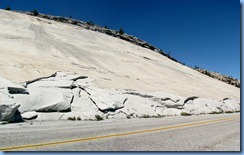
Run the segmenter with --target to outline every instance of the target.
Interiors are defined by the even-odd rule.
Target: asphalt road
[[[21,123],[4,125],[0,125],[0,151],[240,151],[240,113],[234,114],[203,115],[197,116],[181,116],[173,117],[132,119],[115,119],[100,121],[38,121]]]

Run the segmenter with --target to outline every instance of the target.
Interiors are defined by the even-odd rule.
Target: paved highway
[[[0,151],[240,151],[240,116],[239,112],[234,114],[205,115],[195,116],[182,116],[158,118],[124,119],[115,119],[100,121],[38,121],[4,125],[0,125]]]

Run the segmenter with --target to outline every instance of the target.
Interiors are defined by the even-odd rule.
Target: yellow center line
[[[50,142],[45,143],[33,144],[18,146],[14,146],[2,148],[0,148],[0,151],[5,151],[18,150],[25,149],[42,147],[49,146],[65,144],[70,143],[81,142],[93,140],[103,139],[108,138],[125,136],[138,134],[151,132],[167,130],[171,129],[175,129],[180,128],[194,126],[207,124],[220,122],[232,120],[239,118],[239,116],[235,116],[235,117],[224,118],[212,120],[205,121],[199,122],[190,123],[164,127],[151,129],[146,130],[142,130],[131,132],[122,133],[106,135],[102,136],[98,136],[85,138],[74,139],[62,141]]]

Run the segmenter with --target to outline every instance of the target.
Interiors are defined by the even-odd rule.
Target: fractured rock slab
[[[223,110],[223,112],[236,112],[240,111],[240,101],[232,99],[227,99],[223,100],[223,103],[219,108]]]
[[[18,95],[14,95],[14,97],[15,101],[21,105],[19,109],[22,113],[25,112],[31,111],[46,112],[59,112],[70,111],[70,105],[73,98],[73,94],[72,94],[71,90],[66,89],[54,88],[48,88],[38,87],[36,88],[29,88],[29,95],[24,95],[20,94]]]
[[[194,114],[208,114],[213,112],[217,112],[218,113],[223,112],[217,107],[221,107],[223,104],[224,103],[218,100],[208,99],[201,98],[197,98],[193,100],[189,100],[189,101],[185,103],[184,108],[182,111],[187,113]]]
[[[91,101],[90,96],[88,93],[83,90],[79,88],[76,88],[71,91],[74,93],[74,97],[73,101],[71,105],[71,109],[72,113],[73,113],[81,117],[81,119],[94,119],[95,117],[95,115],[100,115],[103,113],[101,112],[100,112],[97,106]]]
[[[121,94],[117,91],[106,89],[94,88],[90,88],[90,87],[86,89],[87,93],[91,94],[90,95],[90,98],[92,101],[100,110],[105,112],[110,111],[115,111],[118,109],[119,109],[123,108],[125,103],[127,99],[125,95]]]
[[[231,112],[236,112],[240,111],[240,101],[234,99],[226,98],[222,100],[210,99],[192,96],[188,98],[172,94],[166,93],[161,91],[147,92],[131,90],[122,90],[103,88],[99,88],[93,83],[95,79],[91,77],[83,76],[73,73],[58,72],[48,77],[43,77],[27,82],[24,87],[18,84],[14,84],[2,77],[2,86],[0,89],[0,121],[14,122],[23,120],[29,120],[33,119],[40,120],[96,120],[96,115],[105,118],[114,118],[119,119],[139,117],[177,116],[184,112],[194,115],[202,114]]]
[[[155,107],[160,104],[148,98],[143,98],[139,96],[131,95],[127,95],[127,100],[123,109],[119,110],[122,111],[128,115],[134,114],[140,117],[144,115],[157,116],[157,114],[155,110]]]
[[[21,116],[18,110],[18,108],[21,106],[18,104],[16,104],[11,96],[4,94],[0,92],[0,121],[15,122],[23,121],[22,120]]]

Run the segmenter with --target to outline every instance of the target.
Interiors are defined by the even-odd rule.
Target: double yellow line
[[[56,145],[66,144],[71,143],[88,141],[102,139],[109,138],[126,136],[131,135],[146,133],[152,132],[159,131],[167,130],[180,128],[194,126],[207,124],[220,122],[233,120],[239,118],[239,116],[235,116],[235,117],[224,118],[212,120],[205,121],[199,122],[190,123],[177,125],[172,126],[168,126],[160,128],[149,129],[147,130],[143,130],[131,132],[122,133],[106,135],[102,136],[98,136],[85,138],[74,139],[62,141],[50,142],[45,143],[33,144],[18,146],[14,146],[2,148],[0,148],[0,151],[9,151],[27,149],[34,148],[51,146]]]

